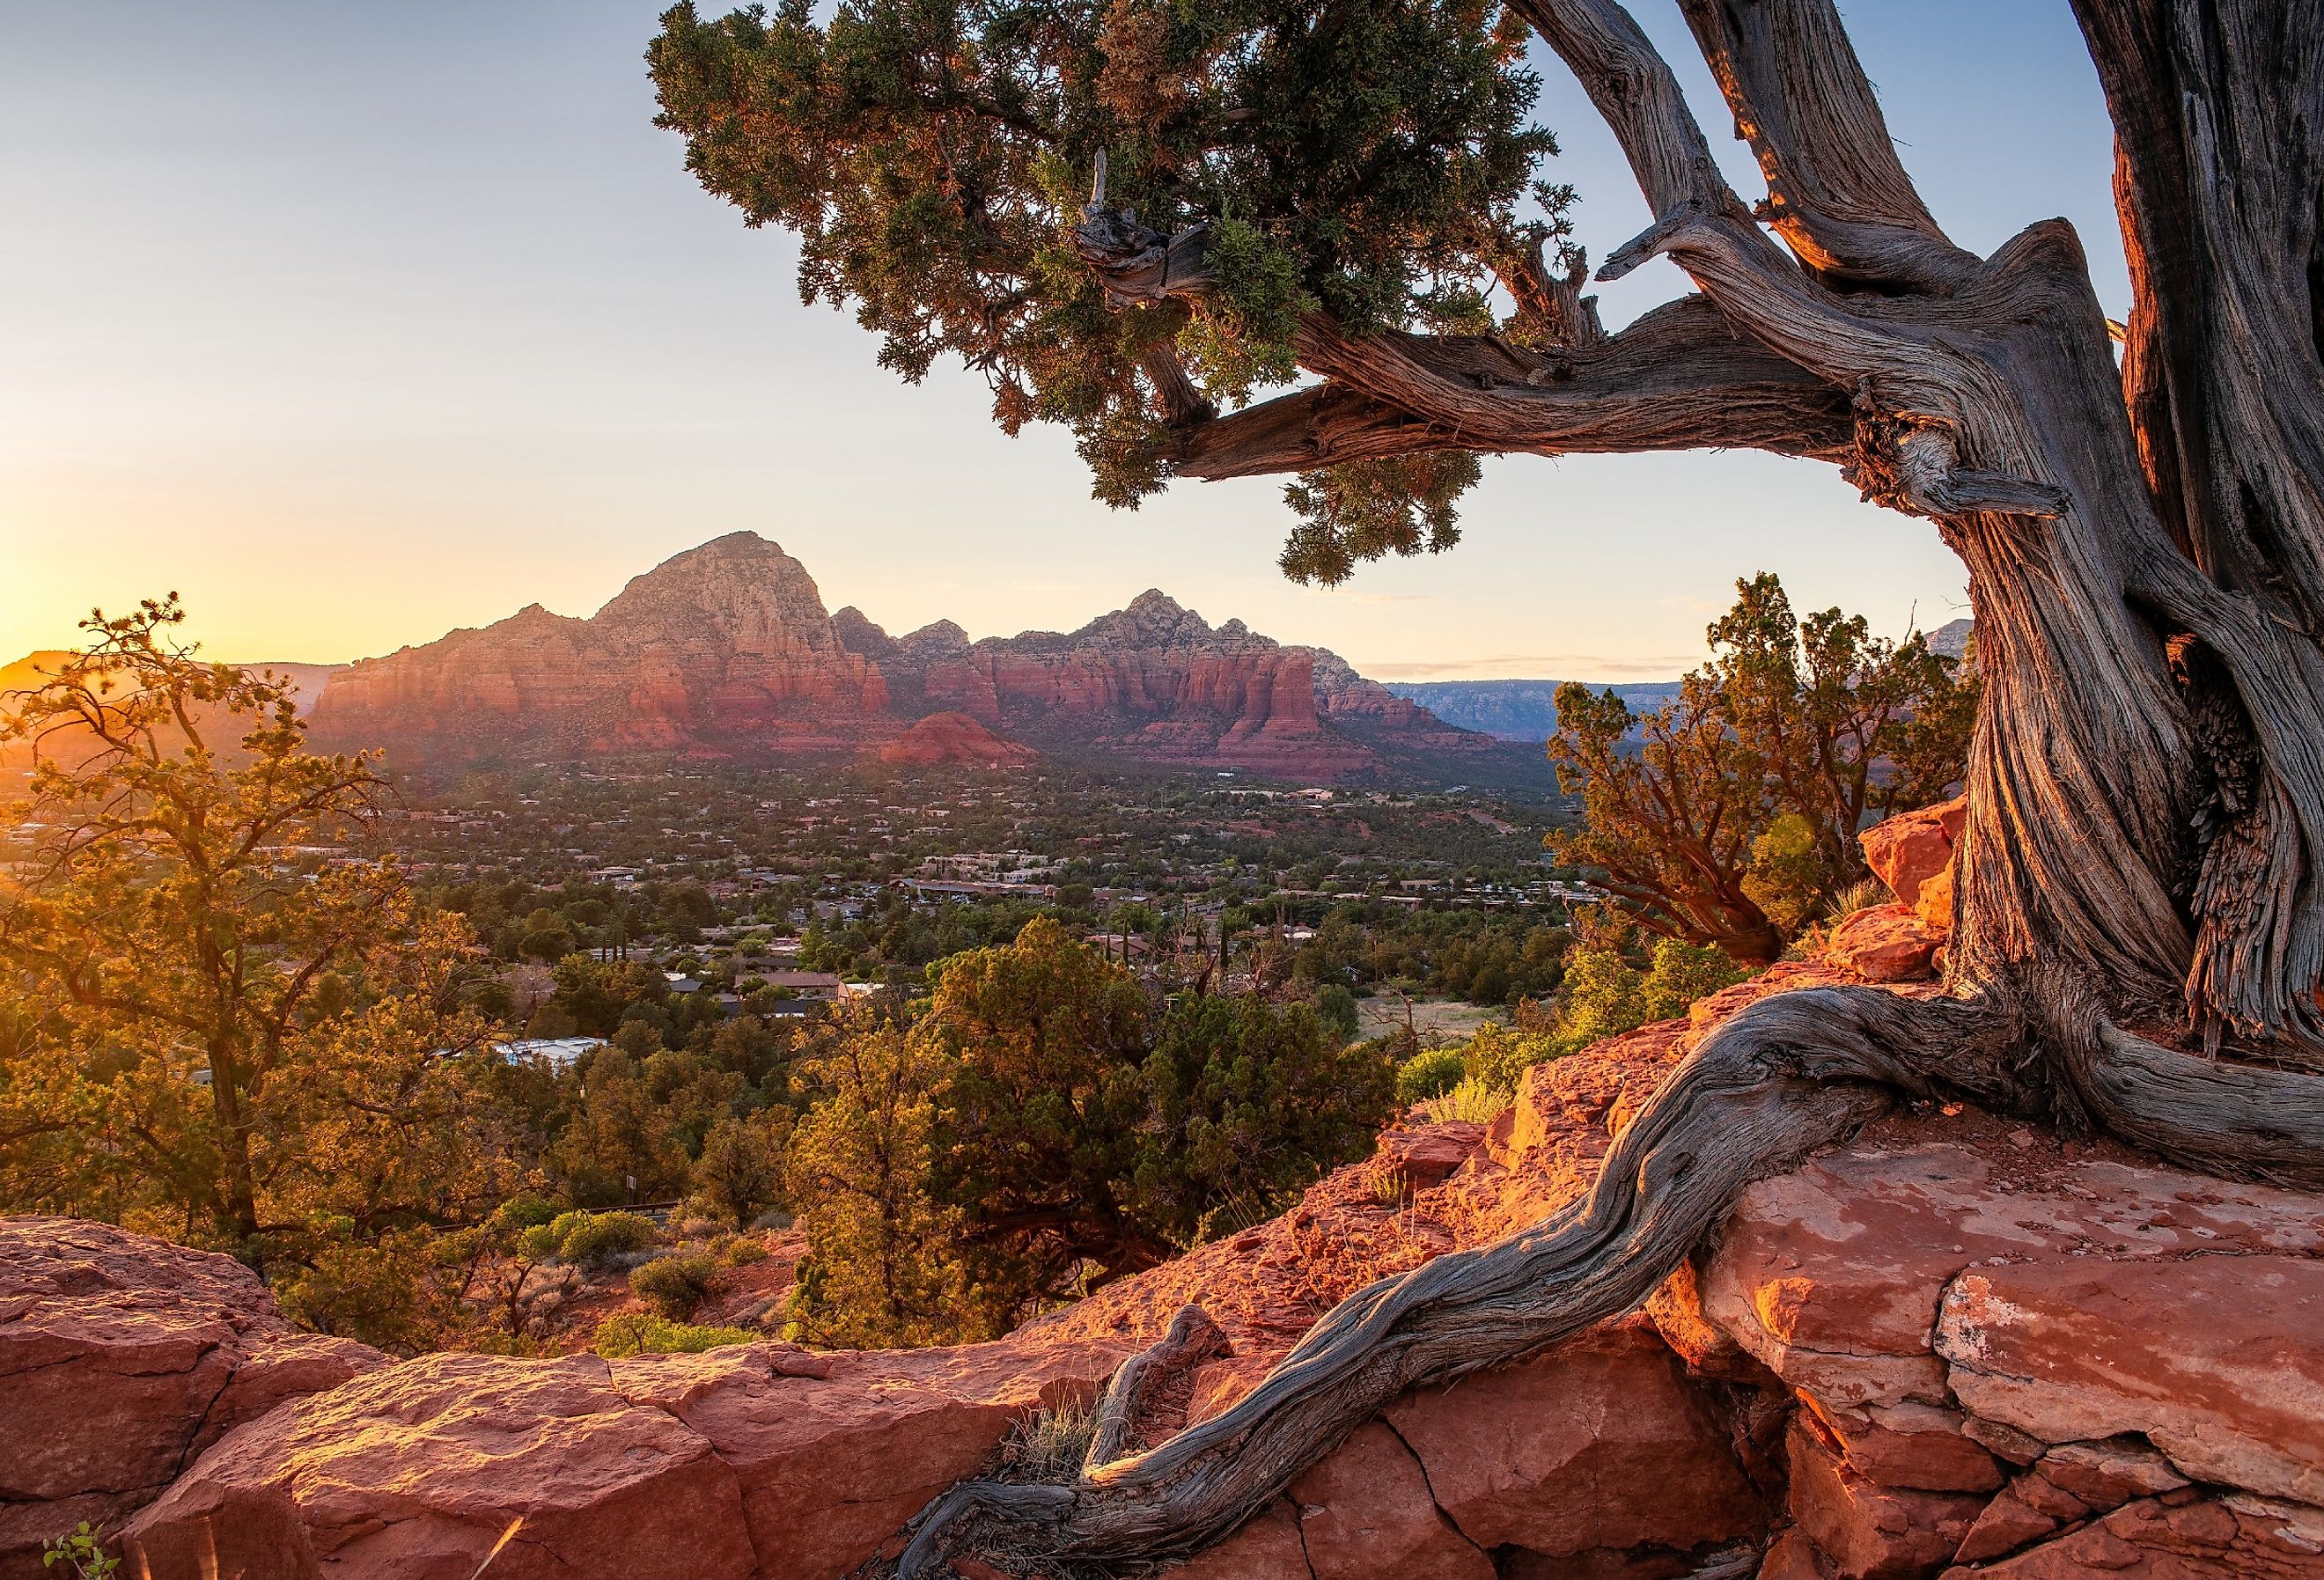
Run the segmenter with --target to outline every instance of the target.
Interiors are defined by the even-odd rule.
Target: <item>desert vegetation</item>
[[[984,373],[1001,426],[1052,420],[1075,432],[1100,496],[1125,504],[1173,479],[1292,474],[1287,572],[1328,582],[1366,558],[1447,549],[1479,455],[1750,447],[1831,462],[1870,500],[1930,522],[1968,570],[1980,676],[1945,998],[1835,987],[1770,998],[1720,1027],[1620,1139],[1587,1206],[1494,1249],[1443,1260],[1351,1298],[1234,1410],[1066,1488],[965,1488],[943,1503],[902,1563],[915,1573],[957,1540],[1110,1561],[1186,1551],[1233,1527],[1396,1392],[1530,1351],[1642,1299],[1753,1178],[1847,1132],[1902,1094],[1955,1094],[2073,1130],[2098,1128],[2202,1169],[2324,1179],[2314,1069],[2323,1061],[2324,502],[2313,197],[2324,77],[2301,7],[2075,3],[2118,134],[2116,195],[2136,300],[2120,326],[2101,312],[2072,226],[2039,220],[1984,258],[1955,245],[1914,189],[1831,0],[1681,7],[1767,189],[1749,203],[1729,184],[1667,62],[1615,0],[1523,0],[1506,7],[1250,7],[1190,13],[1130,4],[929,13],[865,0],[821,23],[803,6],[711,18],[678,5],[650,52],[664,115],[708,190],[802,238],[801,293],[852,308],[908,377],[952,355]],[[1562,189],[1541,180],[1528,39],[1559,58],[1616,136],[1656,220],[1600,266],[1605,279],[1667,256],[1695,289],[1612,335],[1596,315]],[[1829,785],[1788,790],[1798,864],[1822,862]]]

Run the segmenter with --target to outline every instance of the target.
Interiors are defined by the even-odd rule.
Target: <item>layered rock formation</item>
[[[383,744],[401,760],[431,762],[624,752],[838,749],[853,739],[857,724],[884,712],[887,693],[876,666],[844,646],[806,569],[775,545],[744,531],[716,539],[633,579],[623,592],[587,620],[558,615],[536,605],[487,628],[455,632],[435,642],[356,663],[332,676],[312,714],[317,737],[335,744]]]
[[[385,745],[398,760],[423,763],[622,753],[763,753],[877,748],[931,716],[950,714],[1055,753],[1330,779],[1376,776],[1388,771],[1537,772],[1530,755],[1452,726],[1358,675],[1334,654],[1279,644],[1233,621],[1216,628],[1156,590],[1071,633],[1034,633],[973,642],[948,621],[894,639],[853,607],[827,615],[816,585],[796,560],[752,533],[734,533],[665,561],[587,620],[559,616],[534,605],[496,624],[351,666],[332,678],[313,716],[318,738],[335,746]],[[936,748],[942,762],[984,760],[959,744]],[[893,761],[915,763],[925,746],[914,741]]]

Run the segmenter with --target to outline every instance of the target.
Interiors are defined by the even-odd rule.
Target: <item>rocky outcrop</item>
[[[978,721],[960,713],[939,713],[919,720],[896,739],[878,749],[877,759],[886,765],[911,767],[945,766],[997,767],[1019,765],[1038,759],[1037,752],[1000,736]]]
[[[1864,830],[1859,841],[1868,865],[1894,893],[1897,901],[1932,931],[1941,935],[1950,929],[1952,910],[1952,857],[1966,820],[1966,797],[1892,818]]]
[[[201,1452],[237,1426],[263,1415],[286,1400],[327,1390],[387,1362],[362,1344],[297,1332],[281,1318],[262,1283],[238,1261],[77,1220],[26,1216],[0,1219],[0,1575],[38,1574],[40,1545],[82,1521],[113,1525],[161,1493]]]
[[[1374,774],[1396,759],[1499,760],[1507,754],[1491,738],[1455,729],[1359,675],[1336,656],[1320,650],[1285,646],[1233,620],[1216,627],[1157,590],[1148,590],[1129,605],[1069,633],[1032,633],[972,642],[949,622],[893,640],[868,624],[848,623],[849,642],[878,660],[895,696],[960,712],[1056,751],[1091,751],[1138,760],[1248,769],[1288,777],[1334,780]]]
[[[780,1344],[738,1345],[695,1355],[525,1360],[480,1355],[429,1355],[287,1407],[223,1440],[124,1532],[156,1575],[214,1572],[278,1577],[469,1575],[491,1558],[495,1580],[621,1580],[642,1573],[681,1573],[705,1580],[835,1580],[854,1569],[929,1499],[985,1462],[1015,1420],[1043,1406],[1088,1400],[1127,1351],[1110,1344],[1024,1345],[1006,1342],[947,1350],[816,1355]]]
[[[1280,644],[1232,620],[1216,628],[1156,590],[1071,633],[1033,633],[973,642],[949,621],[893,638],[853,606],[827,615],[813,578],[777,545],[740,531],[678,556],[640,577],[592,617],[571,619],[532,605],[503,621],[333,673],[312,715],[318,739],[336,747],[386,746],[399,761],[422,763],[628,753],[751,756],[898,748],[897,765],[916,766],[928,745],[909,724],[950,716],[1054,752],[1332,780],[1378,776],[1388,770],[1537,772],[1533,756],[1452,726],[1360,676],[1332,653]]]
[[[739,531],[686,552],[638,577],[593,617],[576,620],[532,605],[495,624],[352,665],[332,676],[312,714],[317,738],[337,746],[386,745],[399,761],[438,762],[548,754],[841,749],[852,737],[851,724],[882,716],[888,698],[878,667],[844,645],[807,572],[775,544]]]
[[[1793,1172],[1750,1186],[1711,1242],[1635,1316],[1541,1354],[1393,1400],[1244,1529],[1185,1567],[1193,1580],[1326,1580],[1381,1574],[1535,1580],[1760,1575],[1763,1580],[2046,1580],[2072,1575],[2324,1580],[2324,1197],[2170,1169],[2113,1143],[2078,1143],[1962,1106],[1895,1113]],[[1148,1441],[1232,1408],[1334,1303],[1365,1284],[1530,1225],[1588,1190],[1610,1145],[1710,1028],[1767,993],[1865,978],[1831,962],[1787,962],[1663,1022],[1527,1071],[1513,1104],[1489,1124],[1397,1125],[1373,1157],[1318,1182],[1295,1209],[1036,1320],[999,1344],[910,1353],[816,1354],[776,1344],[629,1361],[434,1356],[270,1397],[250,1333],[281,1331],[246,1273],[103,1229],[33,1220],[25,1241],[140,1245],[157,1292],[104,1298],[192,1312],[223,1302],[243,1400],[166,1344],[150,1366],[113,1359],[95,1375],[170,1379],[117,1406],[168,1423],[132,1469],[51,1475],[41,1513],[67,1527],[69,1487],[119,1484],[139,1501],[175,1476],[125,1531],[155,1573],[419,1577],[619,1575],[673,1569],[710,1580],[834,1580],[896,1546],[896,1529],[950,1482],[989,1465],[1011,1424],[1042,1406],[1088,1399],[1122,1358],[1155,1342],[1190,1300],[1212,1314],[1228,1345],[1140,1419]],[[28,1348],[30,1385],[0,1391],[5,1441],[71,1435],[77,1400]],[[0,1347],[28,1309],[94,1347],[115,1320],[69,1317],[22,1271],[0,1276]],[[233,1298],[180,1289],[179,1257]],[[83,1432],[81,1454],[113,1451],[107,1436]]]

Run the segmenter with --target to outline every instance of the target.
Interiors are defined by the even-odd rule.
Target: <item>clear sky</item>
[[[585,614],[669,554],[741,527],[776,539],[807,565],[833,608],[853,602],[894,632],[947,616],[978,635],[1073,626],[1157,585],[1213,618],[1334,649],[1379,678],[1665,676],[1692,661],[1736,576],[1776,569],[1804,607],[1842,603],[1891,633],[1965,614],[1961,575],[1926,524],[1862,506],[1830,468],[1751,454],[1490,461],[1452,556],[1370,567],[1332,592],[1292,587],[1273,568],[1286,522],[1277,481],[1182,485],[1132,515],[1099,506],[1062,433],[993,430],[982,385],[954,369],[908,388],[873,365],[874,342],[845,315],[798,304],[787,236],[750,230],[685,175],[678,140],[657,130],[641,60],[658,0],[170,0],[0,4],[0,660],[70,641],[79,614],[179,588],[214,657],[326,661],[374,654],[500,617],[530,602]],[[1985,252],[2029,221],[2062,213],[2080,227],[2110,313],[2127,299],[2108,190],[2111,132],[2066,0],[1855,0],[1844,7],[1923,194],[1959,242]],[[1566,148],[1549,173],[1581,189],[1580,236],[1600,258],[1650,219],[1609,137],[1552,57],[1541,115]],[[1721,141],[1729,122],[1669,0],[1632,0]],[[1683,287],[1659,262],[1602,293],[1613,326]],[[1730,144],[1738,187],[1756,194],[1747,153]]]

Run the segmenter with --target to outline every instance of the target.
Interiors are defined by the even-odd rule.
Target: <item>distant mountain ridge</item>
[[[60,650],[38,650],[13,662],[0,665],[0,717],[16,711],[9,694],[38,689],[60,672],[71,655]],[[270,671],[290,686],[301,713],[309,712],[330,675],[344,665],[269,661],[244,667]],[[101,748],[96,735],[68,729],[46,736],[36,755],[68,763],[86,759]],[[22,772],[35,761],[36,748],[29,740],[0,744],[0,771]],[[194,721],[212,746],[231,760],[238,760],[239,728],[232,733],[233,739],[219,739],[207,725],[207,715],[197,709]],[[165,733],[165,743],[173,750],[184,742],[173,728]]]
[[[1388,689],[1426,708],[1447,723],[1514,743],[1536,743],[1547,740],[1557,732],[1556,692],[1565,682],[1554,679],[1487,679],[1390,683]],[[1637,713],[1652,711],[1678,696],[1678,680],[1605,684],[1590,683],[1591,691],[1611,690]]]
[[[1232,619],[1216,627],[1156,589],[1071,633],[1036,632],[973,642],[948,620],[895,638],[852,606],[828,614],[811,576],[776,543],[740,531],[683,552],[636,578],[593,617],[567,617],[533,605],[498,623],[349,666],[332,677],[313,713],[316,738],[330,746],[385,745],[394,762],[431,765],[646,752],[732,757],[875,751],[933,715],[961,714],[999,738],[1050,753],[1333,781],[1410,776],[1540,777],[1537,764],[1489,735],[1459,728],[1363,677],[1325,650],[1284,645]]]
[[[1564,682],[1554,679],[1498,679],[1389,682],[1385,688],[1423,707],[1445,723],[1514,743],[1544,742],[1557,732],[1556,692]],[[1592,693],[1611,690],[1637,713],[1651,712],[1678,697],[1680,682],[1675,679],[1609,684],[1587,682]],[[1972,634],[1972,621],[1960,617],[1925,634],[1930,651],[1958,660],[1966,657]]]

